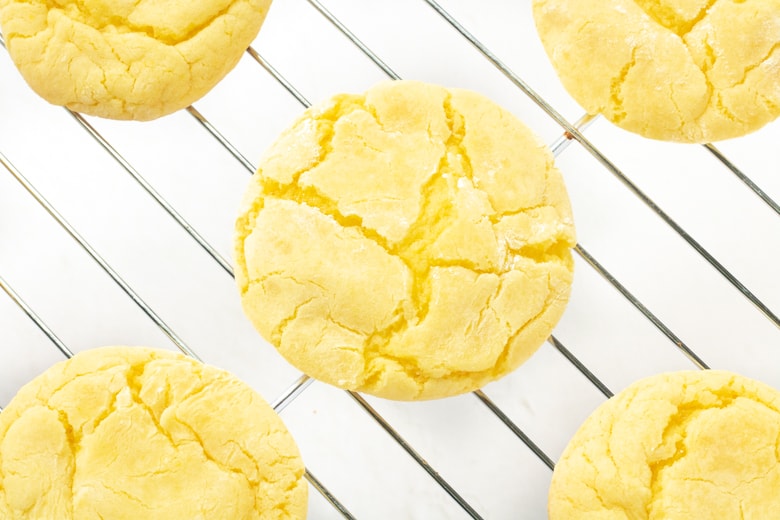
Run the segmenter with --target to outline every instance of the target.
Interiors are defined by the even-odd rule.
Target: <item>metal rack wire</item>
[[[602,168],[620,181],[636,198],[664,222],[770,322],[780,329],[780,319],[776,313],[643,191],[596,146],[585,135],[586,129],[595,119],[587,114],[574,123],[569,122],[541,95],[535,91],[436,0],[422,0],[516,86],[519,92],[531,99],[562,129],[562,135],[550,145],[556,156],[561,156],[570,144],[580,147],[598,161]],[[165,335],[184,353],[197,359],[201,359],[79,232],[43,195],[11,161],[0,143],[0,164],[106,273]],[[81,115],[68,111],[78,126],[95,140],[214,261],[217,266],[233,278],[232,266],[117,149]],[[578,257],[616,290],[685,356],[695,366],[704,370],[709,365],[582,245],[578,243],[574,250]],[[370,416],[444,491],[470,518],[483,518],[483,514],[428,462],[375,407],[359,394],[347,392],[354,403]],[[554,469],[554,460],[497,404],[483,390],[474,392],[474,397],[548,468]],[[390,79],[400,79],[399,75],[318,0],[306,1]],[[64,356],[71,357],[73,352],[3,277],[0,271],[0,287],[35,324]],[[256,168],[224,134],[192,105],[185,111],[251,175]],[[716,147],[709,144],[704,147],[776,214],[780,216],[780,206]],[[611,389],[553,335],[547,341],[558,352],[606,398],[612,395]],[[304,107],[311,105],[304,95],[257,51],[250,46],[246,53]],[[302,374],[272,404],[279,413],[304,393],[314,382]],[[343,518],[355,518],[344,503],[307,469],[306,476],[312,486]],[[0,45],[5,45],[0,35]]]

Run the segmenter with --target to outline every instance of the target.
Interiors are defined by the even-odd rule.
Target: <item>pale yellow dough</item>
[[[566,89],[590,114],[601,114],[622,128],[655,139],[694,143],[710,142],[741,136],[760,128],[780,116],[780,0],[533,0],[533,11],[541,40]]]
[[[409,81],[380,83],[362,95],[339,95],[306,111],[266,152],[245,196],[237,223],[236,275],[244,310],[261,334],[278,348],[288,360],[309,375],[340,387],[400,400],[436,398],[471,391],[510,372],[531,355],[549,335],[567,303],[573,268],[570,250],[575,241],[570,207],[562,179],[547,148],[514,116],[477,93]]]
[[[569,443],[555,469],[549,496],[549,520],[766,520],[780,518],[780,392],[762,383],[726,371],[684,371],[653,376],[636,382],[599,407],[584,423]]]
[[[138,347],[108,347],[84,352],[51,368],[22,388],[0,416],[0,517],[4,520],[185,520],[303,519],[306,515],[307,489],[303,466],[296,445],[278,416],[260,396],[232,375],[172,352]]]
[[[237,64],[243,52],[256,36],[272,0],[0,0],[0,24],[10,55],[28,84],[47,101],[83,113],[114,119],[150,120],[186,107],[207,93]]]

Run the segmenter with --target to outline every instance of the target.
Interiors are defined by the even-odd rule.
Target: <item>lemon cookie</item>
[[[479,94],[410,81],[381,83],[361,95],[339,95],[306,111],[266,152],[245,196],[237,223],[236,272],[243,308],[260,333],[292,363],[311,376],[343,388],[401,400],[438,398],[473,390],[508,373],[531,355],[548,336],[567,304],[573,267],[570,251],[574,238],[571,210],[563,182],[548,149],[514,116]]]
[[[301,519],[305,517],[307,492],[303,466],[296,446],[280,419],[262,398],[232,375],[175,353],[138,347],[110,347],[87,351],[54,366],[25,386],[0,415],[0,517],[6,520],[133,519],[228,519]]]
[[[189,1],[167,0],[0,0],[0,23],[10,55],[28,84],[47,101],[79,112],[114,119],[150,120],[186,107],[204,95],[237,64],[243,52],[256,36],[272,0],[209,0]]]
[[[585,422],[572,439],[555,468],[549,498],[549,516],[551,520],[576,519],[641,519],[714,520],[729,519],[762,520],[780,517],[780,392],[762,383],[724,371],[684,371],[653,376],[636,382],[598,408]]]
[[[749,133],[776,119],[780,113],[780,0],[533,0],[533,11],[541,40],[566,89],[590,114],[601,114],[622,128],[654,139],[702,143],[736,137]]]

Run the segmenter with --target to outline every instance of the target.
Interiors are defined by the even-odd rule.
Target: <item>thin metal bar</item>
[[[757,185],[733,163],[723,155],[721,151],[711,144],[705,144],[704,147],[724,164],[740,180],[770,207],[776,213],[780,216],[780,205],[775,201]]]
[[[278,414],[283,410],[312,384],[314,380],[306,374],[303,374],[291,385],[283,393],[277,400],[272,403],[272,407]]]
[[[369,48],[351,31],[334,15],[317,0],[307,0],[313,7],[319,11],[322,15],[354,44],[390,78],[396,80],[401,79],[399,75],[395,72]]]
[[[227,260],[200,235],[186,220],[182,215],[178,213],[168,201],[157,192],[145,178],[80,114],[64,108],[90,135],[96,141],[119,163],[148,194],[152,196],[155,200],[211,257],[227,272],[232,275],[232,268]]]
[[[58,350],[68,358],[72,357],[73,353],[40,317],[21,297],[1,275],[0,278],[0,286],[12,300],[34,323],[48,338],[54,344]]]
[[[141,174],[90,124],[79,114],[65,107],[64,109],[120,164],[146,192],[154,198],[157,202],[205,251],[228,273],[233,277],[233,271],[230,263],[193,228],[173,207],[165,198],[161,196]],[[0,45],[6,47],[1,33],[0,35]],[[200,121],[208,129],[207,122]]]
[[[549,469],[553,470],[555,465],[551,458],[522,431],[499,407],[480,390],[478,390],[472,393],[484,404],[533,452]]]
[[[356,520],[355,518],[317,478],[306,468],[304,476],[313,487],[345,518],[351,520]]]
[[[256,168],[241,152],[198,111],[194,106],[190,106],[185,110],[192,116],[234,157],[253,175],[256,170]]]
[[[559,138],[550,145],[550,149],[554,157],[560,156],[566,148],[570,145],[574,138],[570,133],[565,131]],[[588,114],[586,113],[576,121],[574,125],[580,132],[584,132],[599,116]]]
[[[712,143],[701,145],[711,153],[725,165],[740,180],[775,212],[780,216],[780,205],[775,201],[744,173],[717,148]],[[555,157],[558,157],[568,146],[573,141],[573,137],[569,132],[564,132],[550,147]],[[597,115],[585,114],[573,124],[581,133],[596,120],[600,117]]]
[[[548,342],[556,349],[573,365],[606,397],[610,398],[614,395],[612,391],[591,371],[570,351],[553,335],[548,338]]]
[[[682,351],[685,356],[701,369],[707,369],[710,367],[674,334],[669,328],[648,309],[629,291],[618,281],[592,256],[578,243],[574,249],[584,260],[601,274],[606,279],[627,299],[672,342]]]
[[[306,108],[310,107],[311,103],[280,73],[268,62],[251,46],[245,51],[268,72],[291,94]]]
[[[234,278],[234,271],[228,260],[217,251],[193,226],[188,223],[168,201],[151,186],[148,182],[92,125],[85,120],[81,114],[65,109],[115,160],[116,160],[145,190],[219,265],[228,275]],[[235,149],[232,144],[227,141],[192,105],[187,110],[228,149]],[[234,157],[240,161],[248,161],[236,150]]]
[[[155,200],[230,276],[234,276],[233,270],[229,262],[209,243],[186,220],[162,195],[157,192],[145,178],[80,114],[65,108],[65,109],[90,135],[96,141],[129,173],[148,194],[152,196]],[[247,159],[192,105],[186,110],[223,145],[238,160],[253,174],[255,169]],[[5,47],[4,42],[0,33],[0,43]]]
[[[471,33],[448,12],[434,0],[422,0],[429,5],[511,81],[516,86],[529,97],[588,151],[595,158],[658,216],[677,233],[714,268],[738,290],[761,312],[777,327],[780,328],[780,318],[773,312],[697,241],[640,189],[578,130],[559,113]]]
[[[198,360],[201,358],[186,345],[183,341],[119,275],[76,230],[43,196],[12,164],[0,150],[0,162],[12,175],[58,223],[100,266],[133,301],[162,331],[184,353]]]
[[[709,368],[703,360],[697,355],[675,334],[637,298],[621,283],[579,243],[574,246],[574,251],[581,257],[601,276],[611,284],[616,289],[660,331],[693,362],[701,369],[705,369]]]
[[[482,518],[465,499],[452,488],[452,486],[415,450],[411,446],[363,397],[353,391],[348,391],[349,395],[397,442],[460,506],[468,514],[475,519],[480,519]]]

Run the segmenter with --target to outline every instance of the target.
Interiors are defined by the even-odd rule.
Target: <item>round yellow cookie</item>
[[[725,371],[683,371],[653,376],[636,382],[599,407],[584,423],[569,443],[555,469],[549,496],[549,520],[577,519],[722,520],[726,519],[763,520],[780,517],[780,392],[762,383]]]
[[[248,386],[228,373],[171,352],[138,347],[108,347],[84,352],[52,367],[23,388],[0,415],[0,519],[9,520],[153,519],[158,520],[206,519],[210,520],[299,519],[306,517],[307,491],[303,465],[294,441],[270,406]]]
[[[38,94],[51,103],[79,112],[114,119],[150,120],[186,107],[207,93],[237,64],[243,52],[256,36],[267,13],[271,0],[6,0],[0,0],[0,24],[10,55],[26,81]]]
[[[410,81],[381,83],[361,95],[338,95],[306,111],[267,151],[247,190],[236,226],[236,276],[245,312],[262,335],[292,363],[311,376],[343,388],[401,400],[440,398],[473,390],[508,373],[530,356],[544,341],[563,312],[569,296],[573,265],[570,250],[575,241],[570,207],[563,181],[548,149],[513,115],[477,93]]]
[[[780,116],[780,0],[533,0],[533,9],[538,31],[545,48],[566,89],[590,114],[601,114],[620,127],[653,139],[694,143],[703,143],[741,136],[760,128]]]

